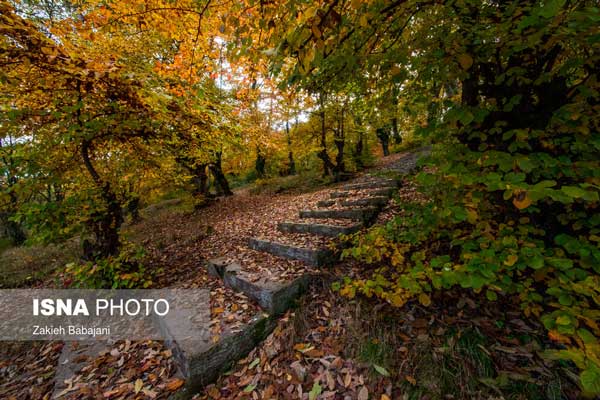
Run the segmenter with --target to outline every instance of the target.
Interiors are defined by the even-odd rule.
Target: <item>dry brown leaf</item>
[[[362,386],[358,393],[358,400],[368,400],[369,396],[368,389],[367,390],[366,386]]]
[[[174,378],[170,380],[169,380],[166,385],[166,388],[171,391],[174,391],[178,389],[184,384],[184,380],[179,378]]]

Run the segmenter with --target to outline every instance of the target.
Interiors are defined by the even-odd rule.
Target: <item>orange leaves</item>
[[[516,190],[514,193],[513,201],[512,201],[514,206],[518,208],[520,210],[524,209],[528,207],[532,204],[532,201],[529,197],[527,192],[523,190]]]
[[[175,391],[180,388],[184,384],[184,380],[179,378],[174,378],[167,382],[166,387],[167,389],[171,391]]]

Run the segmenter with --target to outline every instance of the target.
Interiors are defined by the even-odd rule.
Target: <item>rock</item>
[[[255,301],[266,311],[273,315],[277,315],[282,313],[292,306],[294,302],[307,288],[310,283],[311,277],[307,274],[299,277],[291,281],[277,282],[270,281],[266,278],[262,277],[258,280],[244,272],[238,263],[228,263],[222,258],[209,260],[207,267],[210,275],[222,278],[226,285],[244,294]]]
[[[323,266],[333,261],[333,251],[326,249],[315,249],[298,247],[286,244],[253,238],[252,238],[248,242],[249,247],[255,250],[267,252],[280,257],[299,260],[313,266]]]
[[[317,204],[318,207],[330,207],[336,204],[336,201],[334,200],[320,200],[322,201],[318,201]]]
[[[371,222],[377,214],[378,209],[374,207],[368,207],[364,208],[343,209],[335,210],[303,210],[299,212],[300,218],[343,219],[350,219],[360,221],[366,224]]]
[[[395,181],[385,181],[371,181],[345,185],[343,187],[344,190],[356,190],[368,189],[391,188],[397,188],[399,184]]]
[[[293,222],[282,222],[278,224],[278,228],[281,232],[290,233],[310,233],[323,236],[336,237],[342,234],[347,235],[358,231],[362,227],[362,223],[357,223],[350,226],[343,226],[324,224],[298,223]]]
[[[369,197],[357,199],[347,200],[340,200],[340,204],[345,207],[353,207],[370,206],[381,207],[385,205],[389,201],[389,197],[379,196],[372,196],[374,197]]]

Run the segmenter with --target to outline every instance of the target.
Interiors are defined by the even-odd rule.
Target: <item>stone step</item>
[[[363,182],[351,184],[344,185],[342,188],[345,190],[355,190],[370,189],[389,188],[393,188],[398,187],[398,183],[395,181],[366,181],[368,182]]]
[[[374,196],[370,197],[348,200],[341,200],[340,205],[347,207],[356,207],[369,206],[382,207],[389,202],[389,197],[379,196]]]
[[[184,400],[190,399],[204,387],[218,379],[220,375],[228,370],[239,360],[245,357],[263,340],[271,333],[276,326],[276,317],[260,314],[244,325],[239,330],[222,333],[217,342],[211,337],[207,339],[197,338],[196,331],[192,338],[184,340],[166,340],[165,344],[172,349],[174,360],[185,380],[185,385],[168,399]],[[204,329],[209,333],[209,326],[207,322]],[[206,307],[208,311],[210,314],[210,307]]]
[[[318,201],[317,204],[318,207],[330,207],[336,204],[336,200],[320,200],[322,201]]]
[[[277,225],[279,230],[286,233],[309,233],[323,236],[336,237],[342,234],[347,235],[358,231],[362,227],[362,223],[357,223],[350,226],[343,226],[324,224],[298,223],[294,222],[282,222]]]
[[[244,272],[240,264],[235,262],[229,262],[224,258],[210,259],[207,265],[208,271],[210,275],[221,278],[225,284],[233,289],[242,293],[254,300],[266,311],[273,315],[278,315],[284,313],[307,288],[310,282],[310,275],[306,274],[291,281],[279,282],[269,281],[267,277],[262,277],[258,280],[254,279]]]
[[[383,188],[371,190],[367,193],[371,196],[376,197],[383,196],[390,197],[399,189],[392,187],[386,187],[388,188]]]
[[[299,212],[299,217],[302,218],[331,219],[350,219],[360,221],[364,223],[367,223],[375,217],[378,211],[377,207],[368,207],[366,208],[340,209],[328,210],[303,210]]]
[[[335,191],[330,194],[330,198],[334,199],[350,197],[348,196],[350,195],[348,191]]]
[[[248,240],[248,246],[252,249],[269,253],[281,257],[299,260],[313,266],[322,266],[328,264],[333,261],[333,252],[327,249],[317,249],[303,248],[281,243],[274,242],[253,238]]]

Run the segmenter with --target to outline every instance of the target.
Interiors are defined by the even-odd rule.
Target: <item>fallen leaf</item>
[[[184,384],[184,380],[179,378],[173,378],[175,379],[171,379],[166,385],[166,388],[171,391],[174,391],[178,389]]]
[[[364,386],[362,386],[358,393],[358,400],[368,400],[369,396],[368,389]]]
[[[135,394],[139,393],[141,390],[143,386],[143,381],[141,379],[137,379],[135,382],[134,386],[134,390]]]

